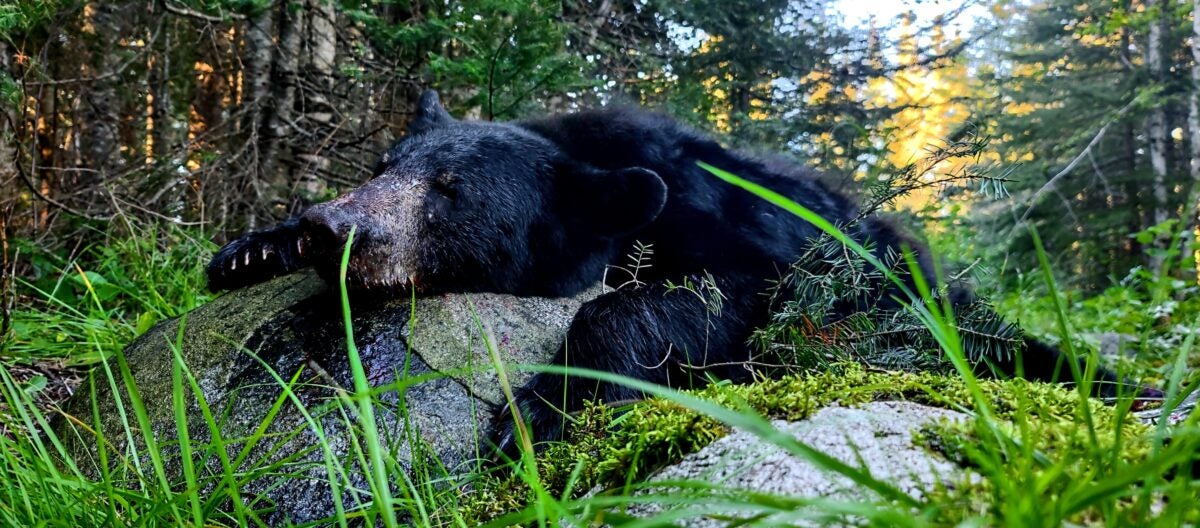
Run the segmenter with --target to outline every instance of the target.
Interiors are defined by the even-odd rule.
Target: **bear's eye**
[[[456,198],[458,194],[458,178],[449,173],[440,173],[431,181],[431,186],[434,191],[450,199]]]

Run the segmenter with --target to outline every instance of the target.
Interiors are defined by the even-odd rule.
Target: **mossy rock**
[[[126,441],[127,423],[147,479],[152,479],[144,440],[121,371],[130,373],[172,483],[182,482],[172,373],[175,348],[201,391],[232,461],[250,445],[236,470],[246,481],[241,491],[246,502],[270,511],[264,518],[273,525],[325,518],[334,512],[326,461],[346,474],[333,478],[348,486],[367,490],[353,438],[361,435],[353,405],[340,405],[339,396],[353,391],[340,298],[312,273],[299,273],[224,295],[180,318],[159,324],[126,348],[123,357],[109,359],[66,407],[70,419],[61,426],[72,456],[86,470],[99,475],[99,448],[96,435],[81,424],[98,425],[112,468],[124,476],[133,459]],[[491,429],[494,409],[502,397],[485,341],[492,343],[505,365],[546,363],[560,344],[570,321],[580,304],[599,291],[568,299],[520,298],[492,294],[454,295],[353,306],[353,331],[367,379],[374,389],[376,424],[383,446],[407,472],[415,466],[452,476],[473,470],[483,453],[477,443]],[[211,487],[223,470],[211,446],[214,439],[195,394],[185,389],[187,423],[198,474]],[[513,385],[523,384],[526,374],[509,372]],[[106,371],[111,372],[119,389],[114,396]],[[347,508],[358,506],[355,496],[343,499]],[[291,398],[282,387],[294,378],[290,388]]]
[[[1010,453],[1032,456],[1044,466],[1030,472],[1030,476],[1057,475],[1055,486],[1095,483],[1145,460],[1153,446],[1150,428],[1120,410],[1057,385],[1019,380],[979,380],[977,386],[990,417],[977,419],[978,408],[968,384],[958,376],[871,370],[855,363],[841,363],[823,371],[741,385],[720,384],[686,394],[741,412],[751,412],[769,419],[782,431],[812,429],[801,424],[832,409],[874,408],[882,402],[886,405],[916,406],[926,415],[946,420],[914,420],[905,440],[938,463],[937,479],[922,479],[919,489],[900,478],[890,480],[911,495],[921,496],[926,511],[912,512],[893,508],[886,497],[858,492],[849,500],[860,501],[867,508],[890,508],[905,516],[920,514],[934,520],[934,525],[997,521],[1003,496],[973,471],[979,445],[1001,441]],[[633,505],[647,501],[629,488],[641,488],[678,462],[732,435],[748,436],[715,419],[665,399],[656,398],[637,404],[623,414],[602,406],[591,407],[577,419],[570,441],[554,444],[538,457],[539,482],[550,495],[577,497],[592,521],[620,523],[632,512],[653,513],[659,511]],[[503,476],[477,483],[465,510],[466,518],[481,521],[499,519],[519,525],[536,519],[527,476]],[[746,498],[721,487],[692,495],[696,503],[688,504],[684,494],[671,493],[671,500],[703,509],[730,496]],[[785,498],[782,503],[809,504],[826,498],[820,494]],[[1095,445],[1085,426],[1085,409],[1096,427]],[[589,496],[604,496],[607,509],[587,505]],[[1014,463],[1001,471],[1016,471],[1024,466]],[[771,482],[771,476],[758,474],[759,482]],[[838,412],[840,416],[863,416],[855,412]],[[980,427],[986,427],[987,437],[980,441]],[[836,496],[846,498],[845,488],[838,488]],[[947,471],[947,463],[957,466],[960,470]],[[1023,445],[1030,451],[1014,450],[1015,445]],[[671,519],[683,519],[665,509]],[[698,482],[713,484],[706,476]],[[1004,478],[1028,478],[1014,474]]]

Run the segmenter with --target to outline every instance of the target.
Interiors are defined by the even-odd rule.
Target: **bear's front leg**
[[[625,287],[605,294],[583,305],[572,321],[565,341],[551,364],[567,367],[568,374],[540,373],[515,395],[521,419],[528,424],[533,442],[560,439],[569,414],[581,410],[585,401],[594,400],[610,404],[642,399],[642,392],[623,385],[570,375],[568,370],[576,368],[598,370],[676,388],[700,387],[712,378],[741,380],[748,379],[750,372],[746,365],[750,352],[746,342],[753,328],[765,319],[765,298],[760,291],[766,285],[749,278],[726,278],[708,282],[695,281],[687,287],[674,287],[661,283]],[[501,451],[511,456],[516,454],[519,440],[514,432],[515,422],[508,406],[500,412],[495,441]]]
[[[208,286],[211,291],[231,290],[256,284],[310,265],[297,217],[267,229],[246,234],[228,243],[220,249],[210,262],[207,269]]]

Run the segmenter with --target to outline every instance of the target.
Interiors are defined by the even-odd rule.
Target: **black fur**
[[[221,251],[209,267],[212,289],[234,288],[312,264],[329,279],[351,225],[358,225],[347,284],[357,293],[371,291],[384,296],[457,292],[499,292],[519,295],[566,296],[578,293],[608,273],[610,286],[625,285],[586,303],[575,317],[554,363],[605,371],[677,387],[695,386],[712,376],[745,381],[750,373],[739,364],[750,358],[746,341],[752,330],[768,321],[768,299],[762,294],[820,233],[815,227],[746,192],[722,182],[696,165],[701,160],[784,194],[837,225],[848,225],[858,212],[852,201],[830,190],[803,166],[758,159],[726,148],[664,115],[627,108],[609,108],[516,123],[463,122],[452,119],[431,91],[422,97],[410,134],[385,155],[371,181],[330,202],[312,207],[297,220],[235,241]],[[576,411],[592,397],[611,402],[640,397],[636,390],[557,375],[539,375],[519,393],[518,402],[537,439],[554,438],[561,432],[561,410]],[[915,250],[928,277],[933,275],[927,256],[918,243],[876,217],[850,226],[854,239],[872,243],[880,254],[904,246]],[[1055,349],[1031,342],[1022,367],[1029,378],[1049,379],[1061,366]],[[725,298],[718,315],[694,292],[669,288],[668,284],[698,283],[710,277]],[[623,265],[638,242],[653,245],[650,267],[639,270],[636,279],[609,267]],[[502,426],[498,442],[509,450],[514,443],[509,426]],[[254,258],[267,248],[275,258]],[[1014,373],[1018,366],[1011,362],[1000,367]],[[885,290],[879,297],[887,301],[895,291]]]

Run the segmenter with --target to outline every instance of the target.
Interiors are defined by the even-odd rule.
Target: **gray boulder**
[[[1139,336],[1117,332],[1096,332],[1092,333],[1083,333],[1079,335],[1083,341],[1096,348],[1102,358],[1136,357],[1140,340]]]
[[[805,420],[796,422],[772,421],[774,427],[823,453],[853,467],[867,470],[871,476],[917,498],[940,482],[953,482],[965,477],[963,470],[953,463],[915,443],[912,434],[916,429],[939,420],[965,420],[967,416],[958,412],[899,401],[869,403],[856,408],[826,407]],[[698,481],[727,490],[740,490],[794,498],[854,502],[880,500],[873,493],[843,476],[823,471],[748,432],[734,431],[674,465],[664,468],[650,478],[648,482]],[[674,510],[662,503],[652,502],[630,506],[627,513],[640,517],[665,515],[681,526],[700,527],[727,526],[735,519],[764,514],[763,509],[710,499],[702,501],[682,501],[687,505]],[[840,523],[833,519],[812,517],[815,511],[784,507],[785,511],[760,518],[757,525],[786,526],[823,526]],[[643,494],[673,496],[680,492],[679,487],[649,487]]]
[[[344,475],[333,477],[359,490],[368,490],[353,445],[355,409],[338,404],[338,391],[353,392],[339,297],[311,273],[299,273],[221,296],[182,318],[160,324],[128,346],[124,353],[173,483],[183,481],[172,400],[172,349],[182,323],[181,356],[216,418],[232,459],[249,444],[252,447],[238,471],[257,471],[279,464],[246,484],[241,492],[259,508],[275,509],[264,518],[272,525],[321,519],[334,513],[327,460],[344,469]],[[376,397],[376,423],[383,445],[405,467],[443,468],[448,477],[471,469],[486,454],[476,442],[491,429],[495,408],[503,399],[485,342],[485,335],[506,365],[547,363],[561,342],[571,318],[582,302],[599,293],[597,289],[571,299],[519,298],[493,294],[452,295],[353,307],[354,335],[370,385],[385,388]],[[100,368],[96,381],[100,426],[112,450],[130,456],[120,410],[135,424],[127,389],[119,389],[120,409]],[[63,432],[73,456],[81,466],[98,473],[98,453],[94,434],[80,430]],[[194,394],[187,392],[187,423],[192,445],[209,444],[212,438]],[[298,383],[290,389],[313,418],[312,422],[287,398],[275,416],[267,415],[284,392],[279,379],[289,380],[299,372]],[[92,424],[92,401],[85,389],[66,408],[83,423]],[[195,456],[201,478],[221,473],[218,457]],[[521,386],[530,374],[508,370],[512,386]],[[370,500],[370,496],[344,496],[347,509]],[[144,442],[137,431],[132,435],[141,460],[146,460]],[[249,438],[267,420],[266,434],[255,441]],[[300,474],[303,478],[275,478],[280,473]],[[393,495],[402,483],[396,478]]]

